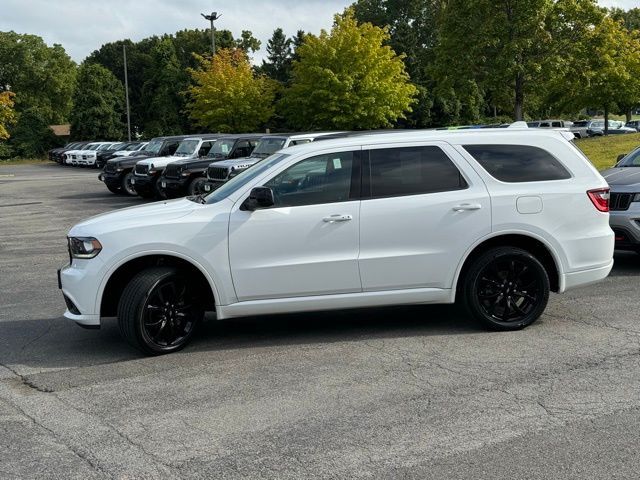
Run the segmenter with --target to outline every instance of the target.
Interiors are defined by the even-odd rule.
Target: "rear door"
[[[363,196],[360,215],[360,244],[359,265],[364,291],[422,288],[451,288],[458,264],[475,240],[491,232],[491,207],[488,192],[482,180],[462,157],[449,145],[443,142],[433,142],[407,146],[387,145],[363,147],[363,173]]]

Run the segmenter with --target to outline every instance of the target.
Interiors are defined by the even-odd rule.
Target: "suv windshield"
[[[160,152],[161,148],[162,148],[163,142],[162,140],[151,140],[146,146],[143,150],[152,154],[156,154]]]
[[[640,148],[633,151],[621,160],[617,167],[640,167]]]
[[[179,145],[174,155],[179,156],[189,156],[193,155],[197,148],[200,142],[200,139],[191,139],[187,140],[183,140]]]
[[[208,195],[206,198],[206,203],[211,204],[216,203],[226,198],[249,182],[289,156],[288,154],[275,154],[249,168],[237,176],[228,181],[222,186]]]
[[[236,141],[235,139],[222,139],[214,142],[207,156],[208,157],[227,157],[231,152]]]
[[[287,138],[275,137],[261,138],[257,145],[253,151],[251,156],[268,156],[283,148]]]

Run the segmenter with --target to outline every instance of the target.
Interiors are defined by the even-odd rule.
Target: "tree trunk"
[[[604,134],[605,136],[608,135],[608,124],[609,112],[608,107],[605,106],[604,111]]]
[[[626,117],[626,121],[627,123],[631,121],[633,117],[633,114],[631,109],[630,109],[625,112]]]
[[[516,121],[522,121],[523,119],[524,88],[524,80],[523,75],[520,73],[516,75],[515,84],[515,90],[514,119]]]

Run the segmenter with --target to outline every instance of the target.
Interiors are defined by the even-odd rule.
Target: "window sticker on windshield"
[[[339,158],[334,158],[333,161],[333,168],[337,170],[337,169],[341,169],[342,167],[341,163],[341,159]]]

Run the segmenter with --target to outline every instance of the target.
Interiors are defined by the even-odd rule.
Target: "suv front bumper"
[[[160,189],[168,198],[178,198],[187,195],[187,187],[191,180],[191,177],[169,178],[163,176],[158,180]]]
[[[90,272],[84,266],[73,264],[69,264],[58,270],[58,287],[62,292],[67,308],[64,314],[65,318],[72,320],[81,326],[87,328],[100,328],[100,314],[96,311],[96,296],[97,288],[95,288],[97,277],[93,278]]]
[[[203,190],[205,193],[209,193],[214,191],[216,190],[226,183],[225,181],[215,181],[207,179],[207,180],[203,185]]]
[[[157,180],[159,179],[159,175],[152,176],[146,175],[137,175],[133,174],[132,181],[134,188],[138,194],[148,194],[153,193],[156,185]]]
[[[640,202],[632,202],[628,210],[624,211],[611,211],[609,219],[611,227],[615,234],[615,248],[621,250],[633,250],[640,251]]]

